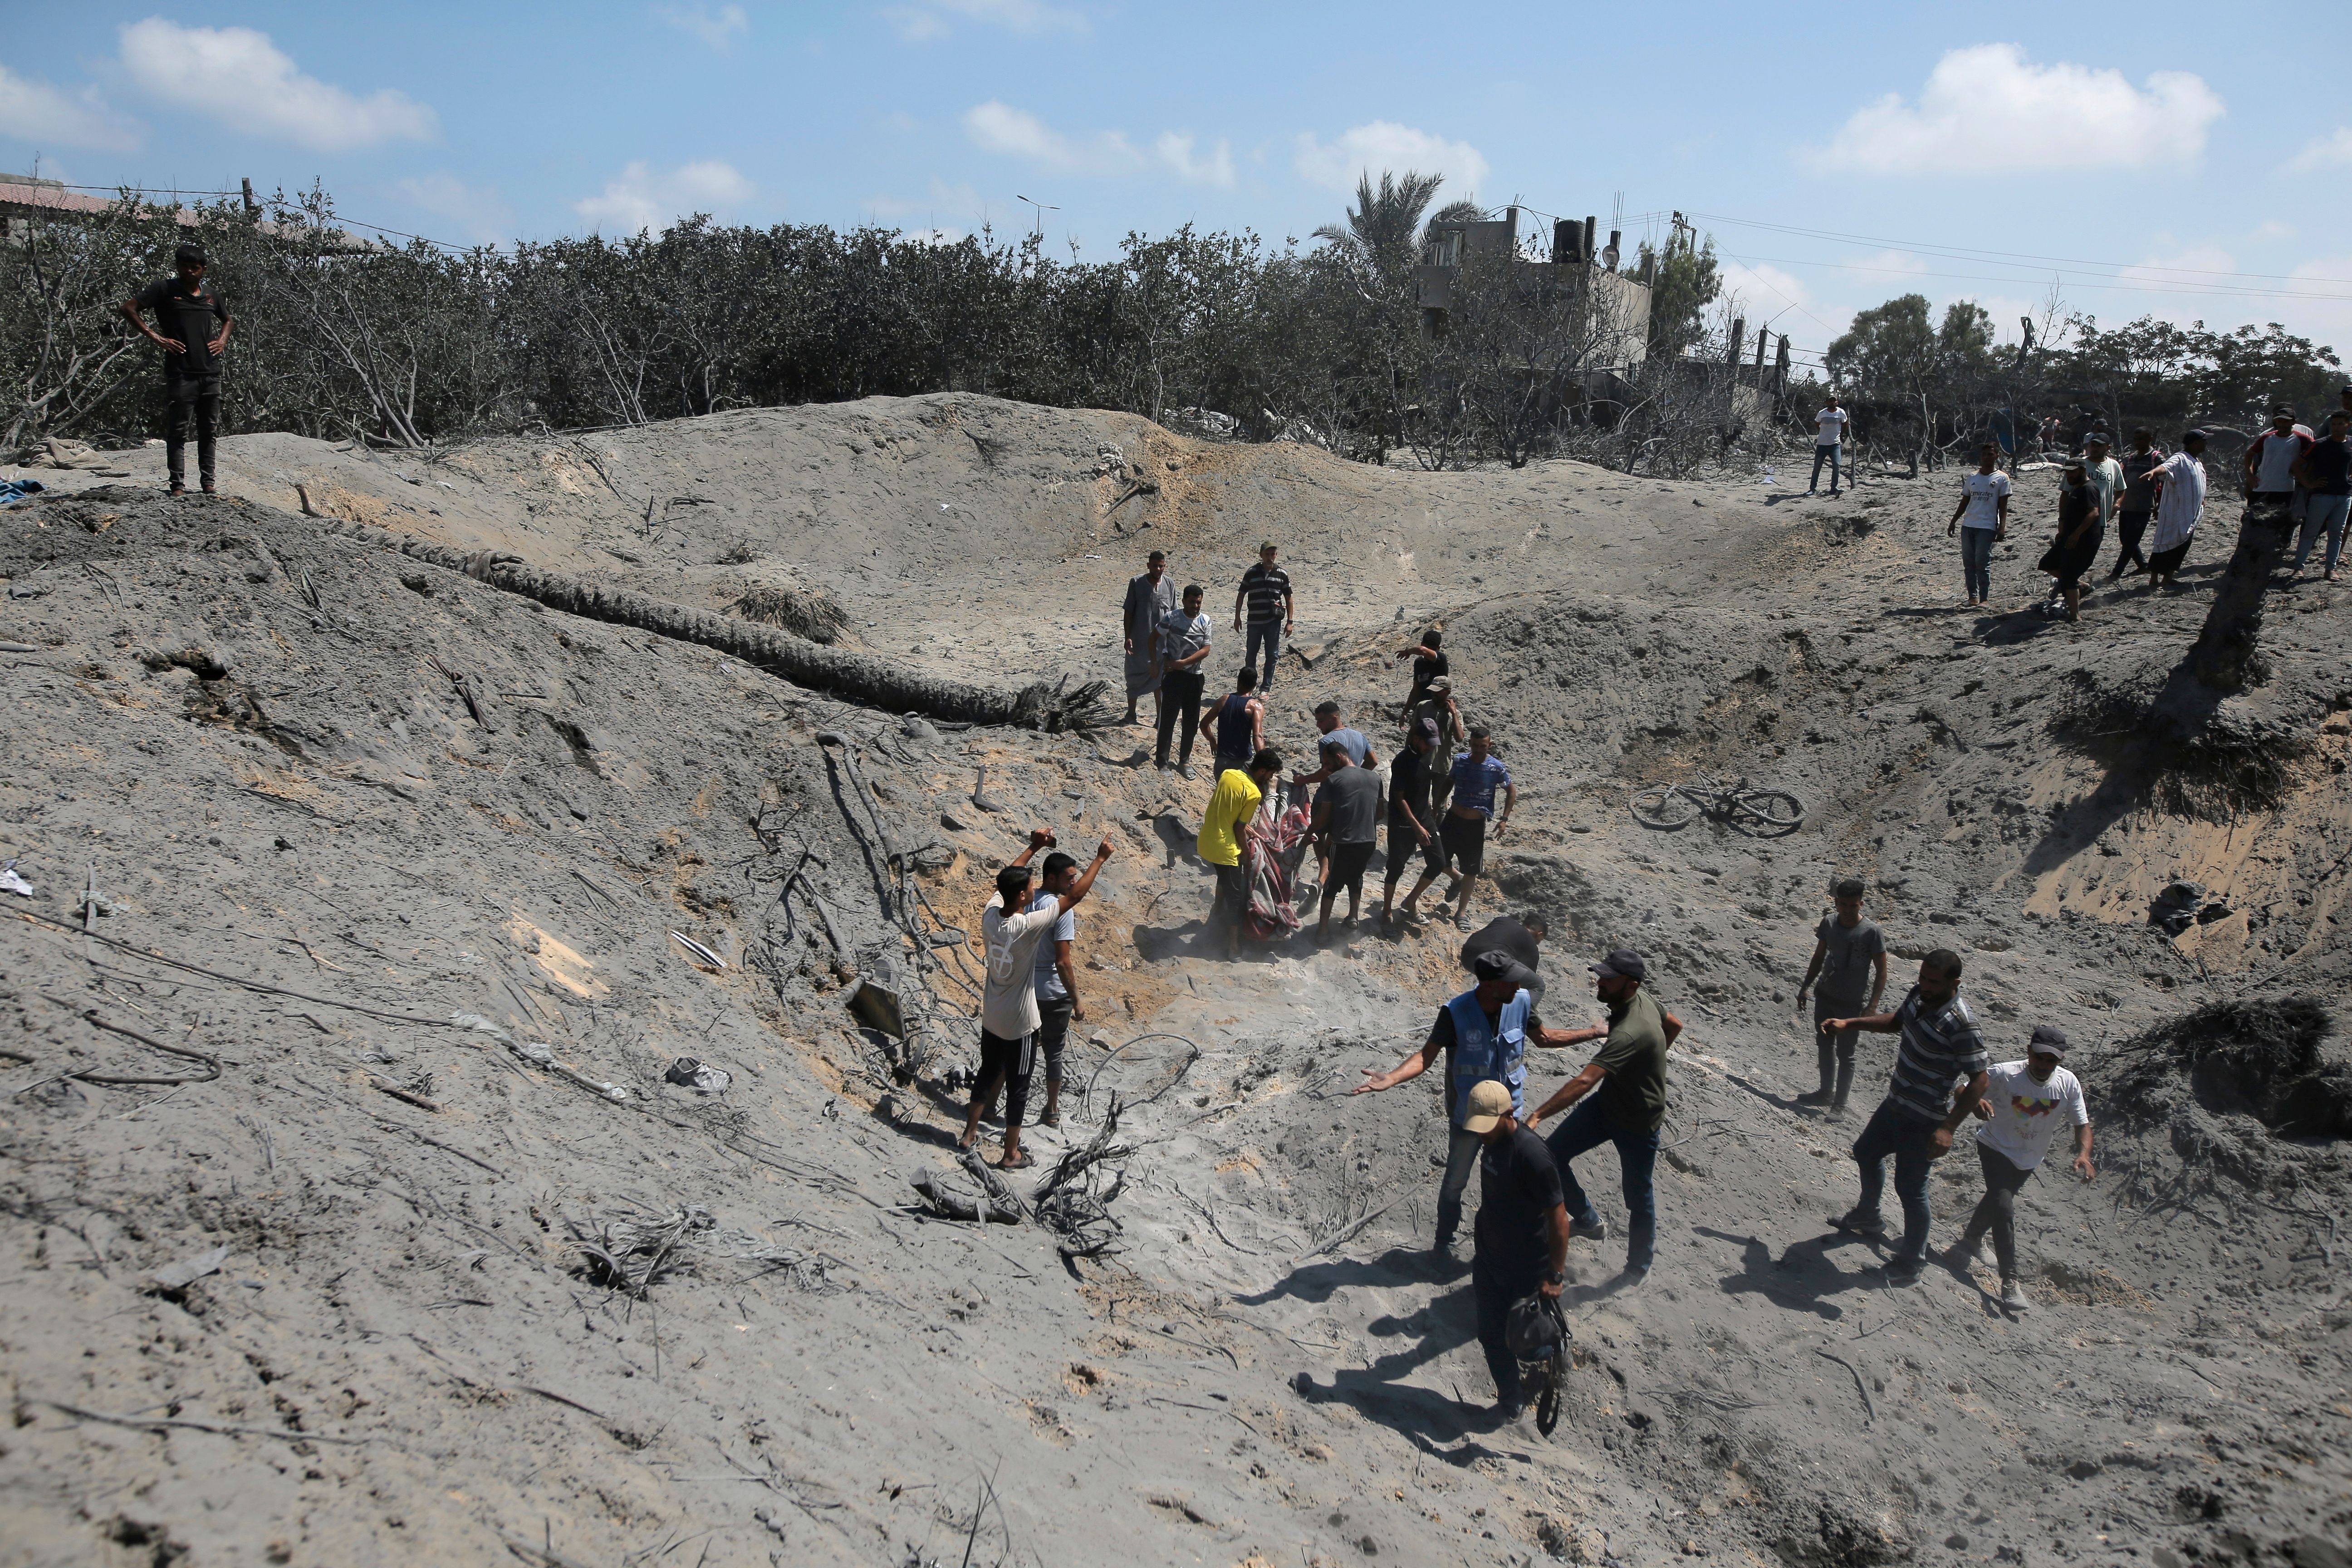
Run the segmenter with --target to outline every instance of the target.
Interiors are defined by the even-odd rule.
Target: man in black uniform
[[[201,489],[207,494],[215,491],[215,446],[220,397],[221,361],[235,321],[215,292],[204,282],[207,260],[200,246],[182,244],[175,252],[176,278],[158,280],[119,306],[123,315],[142,333],[164,351],[165,386],[168,403],[165,425],[169,494],[181,495],[185,489],[184,426],[192,420],[195,428]],[[158,326],[151,329],[142,318],[142,310],[153,311]]]
[[[1557,1300],[1564,1283],[1570,1226],[1559,1177],[1549,1147],[1514,1117],[1511,1088],[1491,1078],[1471,1087],[1464,1131],[1481,1136],[1481,1205],[1475,1224],[1476,1247],[1472,1273],[1478,1337],[1496,1388],[1496,1413],[1505,1422],[1517,1418],[1521,1409],[1519,1364],[1505,1336],[1510,1306],[1534,1291]]]
[[[1397,886],[1417,857],[1423,863],[1421,872],[1402,905],[1407,921],[1419,921],[1415,902],[1444,871],[1432,796],[1439,763],[1435,750],[1437,729],[1433,721],[1421,721],[1409,728],[1406,748],[1394,758],[1390,771],[1388,849],[1381,918],[1383,931],[1393,930]]]

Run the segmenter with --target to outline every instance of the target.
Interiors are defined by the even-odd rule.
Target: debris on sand
[[[565,1225],[588,1281],[642,1300],[651,1287],[668,1276],[691,1266],[691,1256],[684,1249],[690,1238],[715,1226],[710,1212],[698,1205],[683,1205],[662,1215],[632,1207],[616,1213],[598,1212],[584,1219],[566,1218]]]
[[[814,642],[831,644],[847,628],[848,616],[840,605],[825,595],[774,586],[762,586],[749,590],[725,606],[729,614],[793,633]]]
[[[2335,1027],[2325,1005],[2310,995],[2213,1002],[2137,1035],[2116,1048],[2119,1066],[2107,1089],[2119,1110],[2144,1121],[2167,1119],[2179,1102],[2183,1083],[2199,1104],[2217,1115],[2251,1114],[2276,1131],[2306,1136],[2337,1137],[2352,1131],[2352,1064],[2324,1061],[2320,1047]]]

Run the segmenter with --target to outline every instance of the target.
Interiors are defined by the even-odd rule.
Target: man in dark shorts
[[[1502,952],[1513,961],[1515,967],[1511,979],[1515,984],[1528,991],[1537,1007],[1542,1006],[1546,984],[1538,972],[1539,959],[1538,945],[1548,933],[1548,924],[1540,913],[1529,912],[1518,918],[1500,916],[1465,940],[1459,957],[1463,969],[1475,972],[1476,956],[1486,952]]]
[[[1895,1184],[1905,1218],[1904,1237],[1885,1271],[1890,1286],[1916,1284],[1925,1259],[1932,1220],[1927,1183],[1933,1163],[1951,1150],[1955,1130],[1982,1098],[1988,1083],[1989,1057],[1970,1009],[1958,992],[1963,960],[1949,949],[1937,949],[1921,961],[1917,982],[1894,1013],[1822,1020],[1824,1035],[1852,1028],[1902,1036],[1889,1091],[1852,1149],[1862,1177],[1860,1197],[1853,1209],[1831,1221],[1837,1229],[1873,1238],[1884,1237],[1887,1229],[1880,1212],[1886,1159],[1895,1159]],[[1966,1080],[1957,1097],[1953,1086]]]
[[[1137,705],[1143,692],[1160,693],[1160,675],[1155,657],[1155,637],[1164,617],[1178,606],[1174,580],[1168,575],[1164,552],[1156,549],[1149,553],[1147,572],[1129,580],[1122,609],[1124,638],[1124,673],[1129,706],[1124,723],[1131,725],[1138,721]]]
[[[1861,914],[1865,888],[1861,879],[1846,877],[1831,887],[1835,912],[1822,919],[1816,928],[1816,947],[1795,999],[1801,1016],[1810,991],[1813,995],[1819,1089],[1798,1097],[1800,1105],[1827,1106],[1834,1115],[1844,1111],[1854,1075],[1858,1031],[1850,1028],[1832,1034],[1820,1030],[1823,1019],[1874,1014],[1888,980],[1889,960],[1883,931]]]
[[[1442,1006],[1423,1044],[1391,1070],[1362,1069],[1366,1079],[1350,1094],[1380,1093],[1419,1077],[1442,1057],[1445,1059],[1445,1106],[1450,1130],[1445,1172],[1437,1203],[1433,1254],[1442,1260],[1450,1259],[1465,1193],[1482,1139],[1465,1125],[1472,1091],[1482,1081],[1496,1080],[1506,1089],[1515,1113],[1522,1109],[1526,1048],[1531,1045],[1549,1047],[1565,1043],[1565,1036],[1544,1029],[1526,992],[1510,984],[1511,961],[1502,953],[1483,954],[1474,972],[1476,984]]]
[[[1077,994],[1073,948],[1076,927],[1075,908],[1061,907],[1052,932],[1038,945],[1033,983],[1041,1019],[1038,1043],[1045,1071],[1046,1104],[1039,1123],[1047,1127],[1059,1127],[1058,1102],[1063,1081],[1064,1051],[1071,1022],[1085,1021],[1087,1015]],[[1044,861],[1040,891],[1028,908],[1033,911],[1071,894],[1080,872],[1073,857],[1055,851]]]
[[[1450,773],[1451,798],[1440,833],[1448,864],[1457,879],[1446,893],[1454,904],[1454,919],[1458,927],[1466,931],[1466,910],[1472,889],[1482,869],[1490,821],[1494,836],[1499,839],[1516,805],[1516,785],[1503,763],[1490,754],[1488,731],[1475,724],[1470,729],[1468,752],[1454,759]],[[1497,790],[1505,795],[1500,816],[1495,813]]]
[[[1596,977],[1596,994],[1609,1011],[1607,1024],[1556,1033],[1545,1043],[1572,1046],[1598,1038],[1605,1042],[1591,1060],[1526,1120],[1534,1131],[1542,1119],[1583,1100],[1547,1140],[1560,1177],[1574,1234],[1605,1240],[1608,1228],[1573,1176],[1572,1160],[1605,1142],[1613,1142],[1620,1157],[1622,1191],[1628,1209],[1627,1258],[1621,1281],[1628,1289],[1646,1280],[1655,1254],[1654,1165],[1666,1104],[1666,1056],[1684,1026],[1642,989],[1647,967],[1641,952],[1620,948],[1589,967]]]
[[[1396,889],[1409,866],[1417,858],[1422,862],[1421,873],[1402,904],[1407,921],[1419,921],[1416,900],[1442,874],[1444,863],[1431,800],[1438,758],[1435,747],[1436,726],[1425,721],[1408,730],[1406,747],[1391,764],[1388,851],[1382,914],[1383,930],[1392,929]]]
[[[1339,892],[1345,888],[1349,900],[1347,924],[1352,928],[1359,920],[1363,876],[1376,847],[1381,791],[1379,773],[1352,761],[1344,742],[1327,734],[1322,746],[1323,767],[1329,775],[1317,797],[1312,820],[1316,833],[1330,835],[1332,847],[1327,860],[1316,939],[1318,944],[1328,940],[1329,923]]]
[[[175,251],[176,278],[156,281],[118,307],[138,331],[163,350],[166,400],[165,438],[170,494],[184,493],[186,426],[193,423],[197,447],[200,486],[205,494],[215,492],[215,455],[221,386],[221,363],[235,321],[216,293],[205,281],[207,259],[201,247],[188,242]],[[152,311],[158,326],[149,328],[141,311]]]
[[[1263,648],[1262,690],[1271,692],[1284,638],[1295,628],[1295,600],[1289,576],[1276,564],[1276,548],[1271,542],[1262,543],[1259,561],[1244,573],[1235,600],[1233,630],[1242,632],[1244,610],[1248,616],[1244,663],[1257,664]]]

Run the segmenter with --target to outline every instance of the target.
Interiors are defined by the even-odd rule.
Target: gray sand
[[[2300,740],[2278,800],[2204,817],[2170,808],[2137,742],[2053,722],[2178,660],[2232,530],[2209,525],[2176,598],[2095,593],[2081,625],[1962,612],[1946,484],[1882,481],[1838,501],[1555,466],[1449,476],[1365,469],[1305,448],[1201,446],[1124,416],[940,397],[736,415],[562,442],[497,441],[425,464],[273,436],[224,442],[224,498],[163,500],[154,450],[114,457],[134,478],[0,515],[10,748],[0,840],[36,895],[0,897],[5,1082],[1,1357],[16,1403],[0,1473],[0,1563],[1304,1563],[1568,1561],[2336,1563],[2351,1531],[2339,1143],[2276,1133],[2203,1085],[2157,1114],[2104,1091],[2116,1045],[2209,999],[2346,992],[2347,594],[2307,584],[2268,621],[2274,675],[2246,704]],[[1211,786],[1135,765],[1143,731],[939,731],[806,693],[706,649],[560,614],[350,535],[343,520],[526,559],[709,609],[763,583],[835,595],[861,647],[968,678],[1118,677],[1118,595],[1155,543],[1210,589],[1224,684],[1232,586],[1262,536],[1285,545],[1313,669],[1286,659],[1268,727],[1301,757],[1323,695],[1391,750],[1395,648],[1441,615],[1466,713],[1494,725],[1523,799],[1475,913],[1533,904],[1552,916],[1550,1022],[1584,1022],[1586,956],[1631,942],[1681,1016],[1652,1281],[1615,1292],[1621,1241],[1571,1246],[1576,1363],[1559,1432],[1494,1424],[1465,1279],[1426,1258],[1442,1134],[1433,1085],[1349,1100],[1361,1072],[1400,1058],[1459,981],[1451,927],[1210,957],[1190,833]],[[2100,1126],[2095,1185],[2045,1171],[2020,1202],[2031,1315],[2004,1318],[1990,1266],[1888,1290],[1874,1247],[1827,1230],[1854,1190],[1846,1147],[1884,1083],[1892,1040],[1866,1036],[1856,1110],[1842,1123],[1793,1105],[1813,1068],[1792,998],[1832,874],[1864,876],[1903,981],[1929,947],[1958,948],[1998,1060],[2038,1021],[2066,1026]],[[1066,1264],[1045,1229],[926,1219],[909,1177],[950,1168],[960,1104],[935,1075],[974,1056],[966,1022],[911,1089],[845,1008],[844,969],[913,981],[871,829],[817,732],[845,731],[941,924],[971,927],[991,875],[1033,823],[1121,849],[1079,920],[1082,994],[1064,1127],[1029,1130],[1043,1171],[1124,1096],[1120,1254]],[[1636,826],[1628,793],[1702,770],[1794,790],[1811,815],[1791,837]],[[664,1276],[638,1300],[602,1286],[573,1237],[677,1215]],[[2005,612],[2034,598],[2052,485],[2029,474],[1994,591]],[[212,1081],[113,1088],[58,1075],[204,1076],[91,1017],[220,1059]],[[1943,1246],[1979,1187],[1965,1148],[1932,1181]],[[2170,940],[2147,919],[2176,877],[2200,884],[2205,919]],[[803,851],[849,955],[778,889]],[[680,1056],[734,1074],[719,1096],[663,1081]],[[1623,1214],[1606,1150],[1579,1165],[1604,1215]],[[153,1272],[226,1247],[215,1272],[167,1286]],[[1382,1205],[1381,1217],[1323,1257],[1297,1257]]]

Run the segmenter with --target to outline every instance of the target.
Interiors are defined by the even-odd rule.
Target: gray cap
[[[1605,978],[1622,977],[1640,982],[1646,978],[1646,964],[1642,953],[1628,947],[1612,951],[1601,961],[1588,966],[1591,972]]]
[[[1517,962],[1507,952],[1499,950],[1489,950],[1476,954],[1472,963],[1472,972],[1482,982],[1503,979],[1512,972]]]
[[[2055,1025],[2038,1025],[2033,1031],[2030,1047],[2030,1054],[2047,1055],[2063,1060],[2067,1047],[2067,1037],[2063,1029]]]

